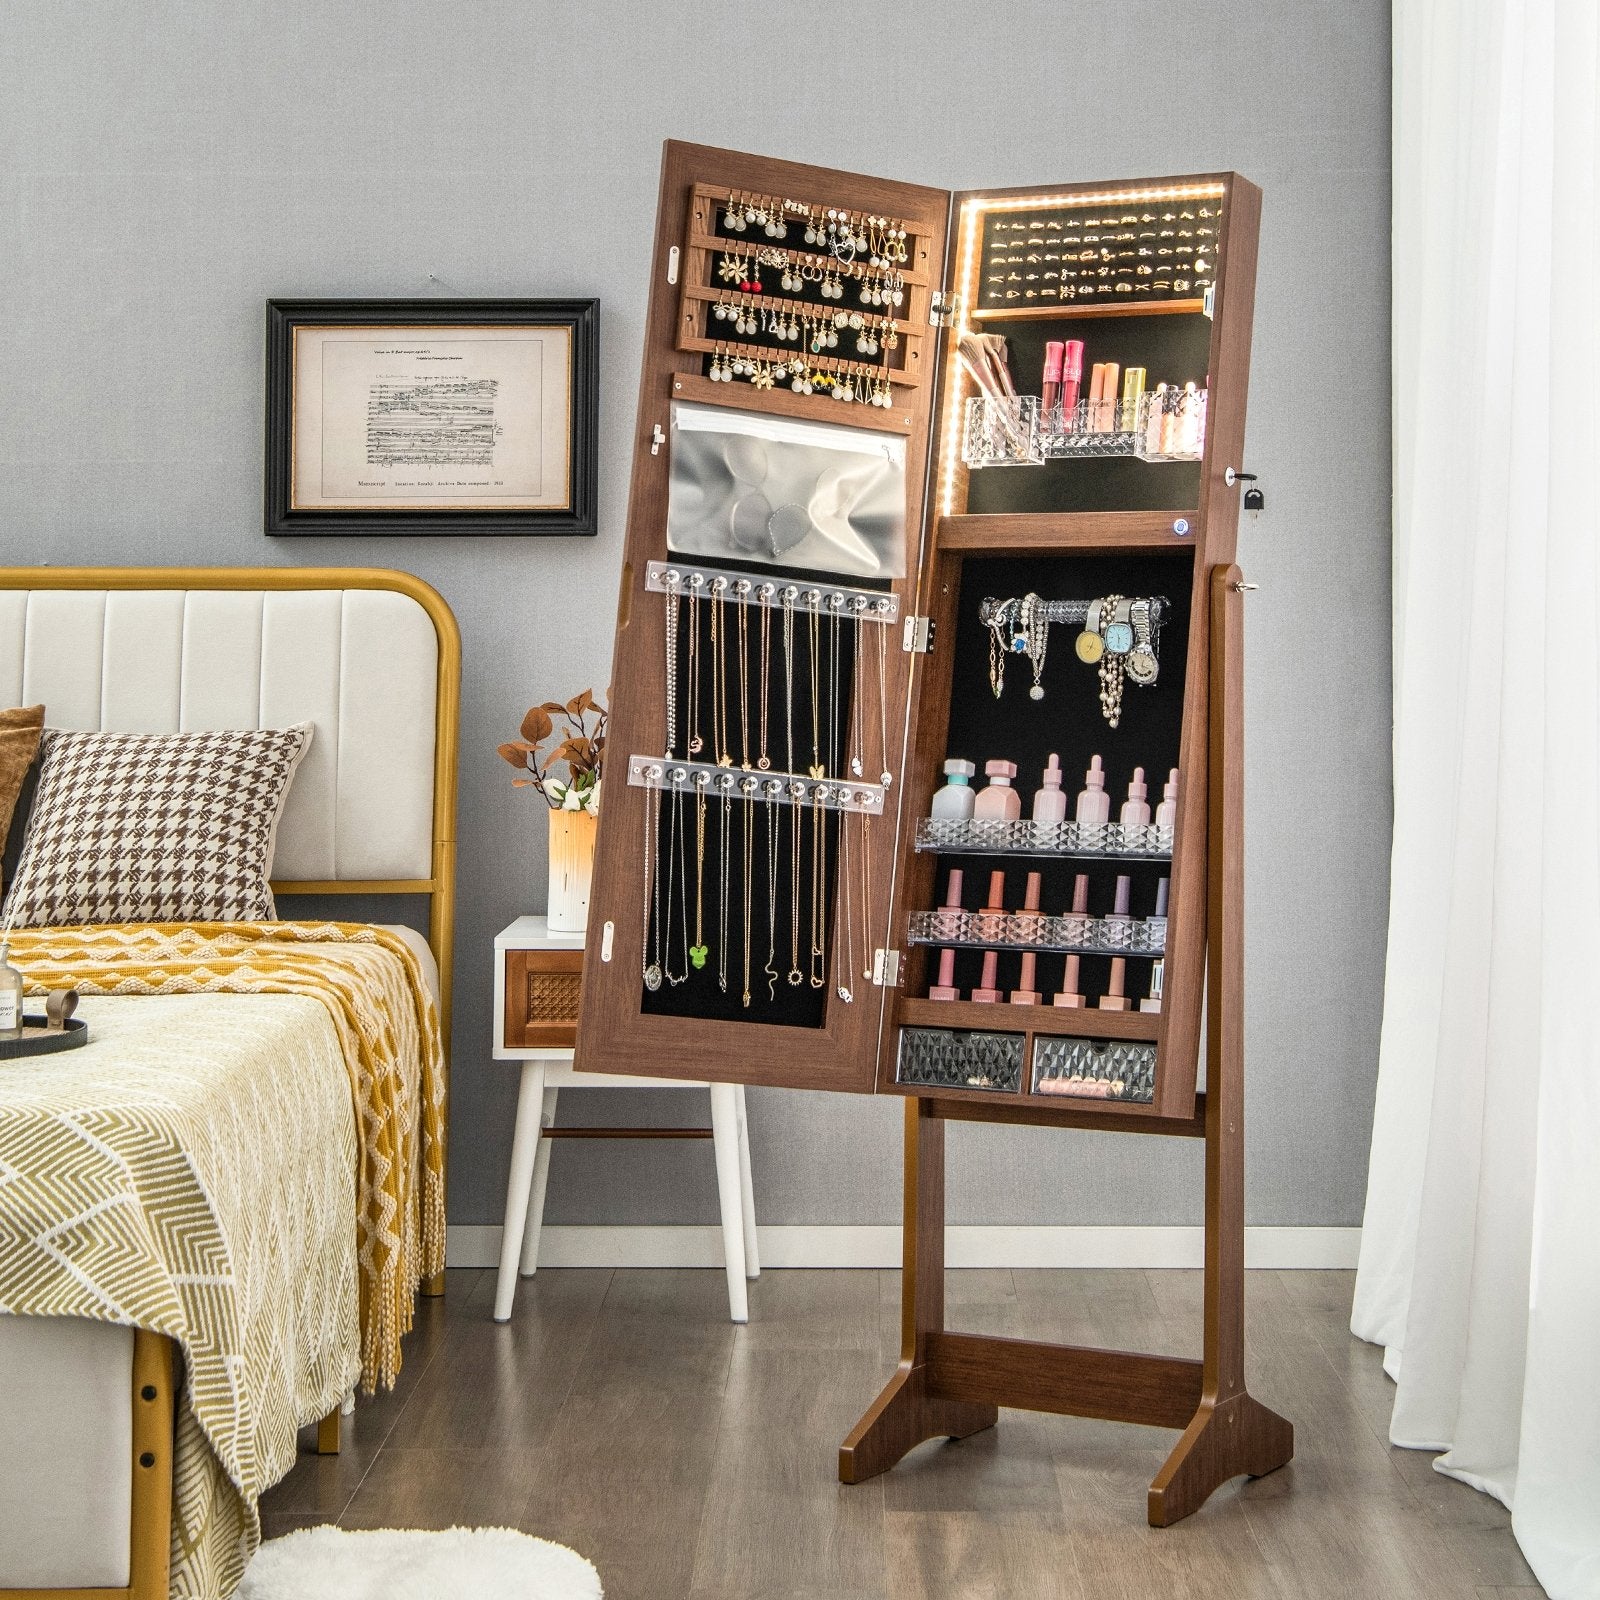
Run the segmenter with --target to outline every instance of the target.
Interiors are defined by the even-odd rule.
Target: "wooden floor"
[[[1005,1411],[997,1428],[963,1442],[924,1445],[892,1473],[850,1489],[835,1481],[836,1447],[893,1367],[898,1345],[898,1274],[891,1271],[769,1271],[752,1288],[749,1326],[727,1323],[724,1278],[714,1271],[545,1271],[521,1285],[512,1323],[491,1323],[492,1273],[451,1271],[447,1299],[422,1303],[397,1392],[359,1407],[340,1458],[309,1455],[262,1503],[267,1536],[333,1520],[346,1527],[508,1524],[569,1544],[596,1562],[609,1600],[1247,1600],[1410,1600],[1531,1600],[1542,1595],[1496,1502],[1433,1472],[1428,1455],[1389,1448],[1384,1439],[1391,1394],[1376,1351],[1349,1336],[1350,1273],[1248,1273],[1251,1389],[1296,1424],[1297,1460],[1274,1476],[1227,1486],[1198,1515],[1167,1531],[1145,1525],[1145,1488],[1176,1435],[1161,1430]],[[1201,1278],[1189,1272],[972,1270],[949,1274],[952,1327],[1179,1354],[1196,1353]]]

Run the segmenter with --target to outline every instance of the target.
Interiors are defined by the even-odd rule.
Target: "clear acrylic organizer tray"
[[[1173,828],[1153,825],[1123,827],[1120,823],[1040,822],[1025,820],[926,818],[918,820],[914,847],[920,851],[976,855],[1054,855],[1074,857],[1111,857],[1145,860],[1170,860],[1173,847]]]
[[[895,1080],[901,1084],[937,1088],[974,1089],[1016,1093],[1021,1091],[1024,1035],[1020,1033],[909,1027],[901,1031]]]
[[[1153,1100],[1157,1047],[1147,1042],[1038,1036],[1034,1041],[1032,1091],[1036,1095],[1069,1098],[1096,1098],[1148,1104]]]
[[[1010,912],[973,911],[942,908],[910,914],[909,940],[913,944],[952,947],[1043,950],[1065,953],[1159,957],[1164,954],[1167,925],[1165,916],[1137,919],[1122,917],[1057,916]]]
[[[1204,390],[1167,386],[1144,394],[1137,402],[1080,400],[1075,406],[1043,408],[1038,396],[998,399],[980,395],[967,399],[963,440],[963,461],[970,468],[1037,465],[1056,459],[1108,457],[1134,458],[1148,462],[1190,462],[1200,460],[1204,449],[1207,395]]]

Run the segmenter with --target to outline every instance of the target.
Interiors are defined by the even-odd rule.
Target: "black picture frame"
[[[272,299],[266,303],[266,390],[264,532],[270,536],[394,535],[398,536],[527,535],[592,536],[596,533],[599,299],[388,299],[338,300]],[[432,328],[460,326],[567,329],[571,338],[567,406],[567,503],[559,507],[512,509],[492,507],[374,507],[308,508],[294,503],[295,377],[295,330],[343,327]]]

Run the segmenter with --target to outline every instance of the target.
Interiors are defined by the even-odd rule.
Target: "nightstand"
[[[520,917],[495,938],[493,1059],[522,1063],[493,1319],[504,1323],[511,1315],[518,1274],[531,1277],[536,1270],[551,1143],[554,1138],[656,1138],[711,1139],[714,1149],[731,1319],[739,1324],[748,1321],[746,1278],[756,1279],[759,1265],[744,1086],[703,1081],[575,1072],[572,1066],[581,979],[583,933],[551,932],[544,916]],[[700,1088],[710,1091],[710,1128],[568,1128],[554,1125],[559,1090],[565,1087],[604,1089]]]

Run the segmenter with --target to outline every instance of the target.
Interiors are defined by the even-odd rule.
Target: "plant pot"
[[[587,925],[598,818],[589,812],[553,810],[549,810],[549,844],[547,916],[551,931],[583,932]]]

